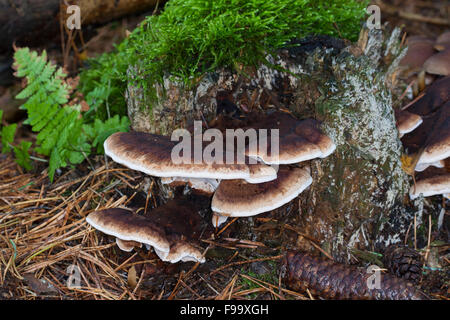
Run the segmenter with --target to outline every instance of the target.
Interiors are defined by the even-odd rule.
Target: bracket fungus
[[[247,147],[246,152],[247,156],[260,159],[267,164],[292,164],[317,158],[324,158],[333,153],[336,147],[332,140],[321,131],[319,127],[319,122],[313,119],[298,120],[289,114],[284,112],[273,112],[272,114],[264,116],[255,122],[251,123],[249,127],[253,129],[279,129],[279,149],[274,158],[270,152],[266,152],[260,148],[255,148]],[[264,145],[268,146],[267,151],[272,151],[272,141],[266,137],[259,137],[259,146]]]
[[[425,197],[437,195],[441,195],[445,196],[450,190],[450,173],[448,163],[450,155],[450,98],[449,94],[450,80],[450,75],[436,81],[422,93],[424,94],[408,107],[401,111],[396,111],[397,123],[403,122],[405,126],[409,119],[411,129],[402,138],[402,143],[406,150],[412,155],[415,160],[415,171],[418,172],[415,176],[415,183],[410,189],[409,194],[411,199],[417,199],[421,194]],[[414,116],[422,119],[421,123],[416,126],[412,125],[412,120]]]
[[[312,183],[312,179],[307,169],[287,166],[316,158],[324,158],[333,153],[336,147],[333,141],[321,131],[319,121],[312,119],[298,120],[289,113],[277,111],[262,115],[253,115],[242,127],[245,131],[250,129],[258,131],[256,142],[250,138],[246,146],[246,155],[270,165],[279,165],[279,170],[276,179],[268,182],[250,184],[242,179],[226,180],[220,182],[212,199],[211,208],[213,212],[212,223],[216,228],[224,223],[228,217],[247,217],[270,211],[278,208],[294,199]],[[277,149],[274,153],[274,142],[267,138],[267,134],[261,134],[261,130],[278,130]],[[226,120],[222,119],[222,125]]]
[[[423,95],[412,104],[408,107],[406,109],[408,112],[423,116],[429,115],[436,111],[437,109],[450,99],[450,76],[448,76],[443,78],[439,79],[434,82],[424,90]]]
[[[415,185],[411,186],[409,194],[411,199],[414,199],[420,196],[421,194],[426,197],[437,195],[441,195],[445,196],[446,194],[450,193],[450,171],[445,168],[439,168],[431,167],[419,173],[416,177],[417,181]]]
[[[428,73],[437,75],[448,76],[450,75],[450,48],[448,48],[436,54],[435,54],[427,59],[424,64],[423,66],[425,71]]]
[[[161,178],[161,183],[173,186],[187,185],[205,195],[214,195],[212,199],[213,225],[217,227],[230,216],[239,217],[251,216],[276,209],[289,202],[296,197],[312,183],[312,179],[307,169],[285,166],[308,160],[327,157],[337,148],[332,140],[320,131],[320,122],[313,119],[298,120],[288,113],[282,112],[273,112],[266,115],[249,115],[243,120],[232,119],[232,126],[243,131],[251,129],[260,133],[264,130],[277,130],[276,140],[267,139],[267,135],[253,136],[244,141],[243,148],[231,152],[227,149],[219,158],[227,161],[230,156],[233,162],[222,161],[214,162],[196,161],[195,156],[189,154],[187,161],[173,162],[173,152],[177,144],[166,136],[142,132],[116,133],[107,138],[104,144],[105,153],[115,161],[128,167]],[[182,240],[164,237],[169,244],[170,250],[166,247],[156,247],[150,243],[142,242],[156,248],[155,252],[162,260],[173,262],[189,260],[204,261],[194,247]],[[141,242],[139,238],[116,235],[118,245],[125,250],[131,250],[137,244],[125,242],[130,240]],[[166,210],[157,208],[152,211],[151,219],[136,218],[143,221],[143,225],[150,223],[161,228],[167,224],[155,221],[158,210]],[[237,162],[238,152],[243,152],[244,163]],[[233,136],[230,142],[227,135],[226,146],[239,137]],[[112,214],[124,214],[123,209],[117,209]],[[109,229],[101,228],[103,232],[114,235]],[[272,165],[284,165],[277,171]],[[188,146],[195,148],[195,139]],[[204,148],[204,141],[200,140],[200,146]],[[199,133],[194,130],[194,139]],[[134,215],[128,214],[129,220]],[[258,148],[249,148],[254,145]],[[278,152],[274,153],[275,146]],[[265,149],[261,148],[265,144]]]
[[[128,209],[124,208],[112,208],[94,212],[89,215],[86,220],[93,227],[102,232],[116,237],[116,243],[121,250],[129,252],[143,244],[149,249],[153,247],[156,254],[161,260],[173,263],[191,261],[203,263],[206,262],[204,256],[195,243],[200,233],[200,217],[196,211],[194,205],[188,201],[176,199],[152,210],[149,214],[144,216],[139,215]]]
[[[435,54],[434,45],[433,39],[425,37],[409,37],[406,42],[408,49],[406,54],[400,62],[400,66],[408,67],[410,72],[420,70],[427,59]]]
[[[134,241],[129,241],[123,240],[119,238],[116,238],[116,243],[119,248],[123,251],[127,252],[131,252],[135,247],[141,248],[142,247],[142,243]]]
[[[450,31],[449,31],[442,33],[436,40],[435,45],[435,49],[439,51],[442,51],[446,49],[450,48]]]
[[[401,61],[400,64],[402,68],[402,74],[407,78],[410,83],[412,79],[414,97],[418,95],[420,91],[424,90],[426,85],[433,82],[433,76],[450,76],[450,32],[445,32],[436,39],[433,39],[421,36],[413,36],[408,38],[406,42],[408,49],[406,54]]]
[[[407,111],[400,111],[396,110],[395,115],[396,121],[396,125],[399,132],[400,137],[404,136],[403,135],[413,131],[420,125],[422,124],[423,120],[419,115],[414,114]]]
[[[109,156],[116,162],[138,171],[157,177],[171,177],[221,179],[244,179],[251,182],[269,181],[276,178],[276,172],[274,168],[263,164],[233,163],[228,163],[222,158],[222,163],[215,162],[211,163],[195,159],[195,152],[188,156],[189,158],[184,161],[175,163],[172,159],[172,152],[176,149],[177,143],[170,140],[170,137],[141,132],[118,132],[107,138],[104,144],[105,154]],[[224,152],[222,156],[226,159],[227,153]]]
[[[437,81],[425,91],[423,97],[418,100],[405,110],[396,113],[396,114],[407,112],[423,119],[422,123],[416,129],[405,134],[402,138],[402,143],[409,153],[416,154],[417,159],[415,167],[416,171],[421,172],[431,166],[439,168],[444,167],[444,162],[450,155],[450,104],[448,87],[450,84],[450,76]],[[401,117],[399,116],[397,121],[401,121]]]
[[[166,238],[163,230],[144,217],[135,214],[131,211],[120,208],[113,208],[92,212],[86,219],[89,224],[96,229],[106,234],[111,235],[121,240],[117,242],[119,249],[122,245],[128,252],[131,243],[124,243],[122,241],[131,241],[141,243],[153,247],[161,252],[169,253],[170,247],[169,243]]]

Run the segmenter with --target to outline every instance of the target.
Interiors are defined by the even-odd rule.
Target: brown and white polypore
[[[308,170],[300,168],[292,168],[283,166],[279,169],[277,179],[269,182],[258,184],[249,184],[242,180],[225,180],[221,182],[213,197],[211,205],[212,210],[215,214],[226,217],[244,217],[253,216],[258,214],[276,209],[289,202],[296,197],[313,182]]]
[[[402,138],[403,145],[409,154],[415,154],[418,156],[415,171],[422,171],[431,166],[438,167],[443,167],[442,161],[450,156],[450,100],[433,108],[431,113],[423,115],[423,123],[411,133],[405,134]],[[442,101],[445,96],[439,94],[436,98],[438,102]],[[427,96],[432,93],[429,92],[422,98],[432,102]],[[426,111],[426,108],[422,107],[416,111]]]
[[[143,217],[135,214],[128,210],[120,208],[112,208],[90,213],[86,219],[89,224],[96,229],[106,234],[111,235],[121,240],[128,241],[132,241],[145,244],[155,248],[161,252],[168,254],[170,247],[163,230],[150,221]],[[125,249],[130,246],[124,245]],[[123,244],[119,240],[120,245],[119,246]]]
[[[422,124],[423,120],[419,115],[414,114],[407,111],[402,111],[396,110],[395,113],[396,125],[399,132],[400,137],[401,137],[405,134],[409,133],[416,129],[418,126]]]
[[[146,245],[147,249],[153,247],[155,252],[161,260],[173,263],[184,261],[205,262],[202,252],[195,243],[199,234],[200,222],[198,214],[195,210],[195,205],[189,201],[177,199],[172,200],[161,206],[152,210],[147,216],[140,216],[127,209],[117,208],[104,210],[91,213],[87,218],[87,222],[100,231],[116,237],[116,242],[120,249],[130,252],[135,247],[139,247],[142,243]]]
[[[445,104],[437,111],[435,116],[436,120],[433,125],[433,129],[426,141],[422,152],[418,161],[418,165],[428,164],[435,163],[450,157],[450,101]]]
[[[424,64],[424,68],[426,72],[437,75],[448,76],[450,75],[450,48],[448,48],[444,50],[435,54],[427,59]]]
[[[320,129],[319,122],[313,119],[298,120],[289,114],[284,112],[274,112],[264,116],[249,125],[246,129],[250,128],[258,130],[263,129],[271,130],[275,129],[279,129],[279,139],[275,142],[279,142],[278,154],[272,151],[272,143],[270,133],[265,137],[258,136],[258,144],[268,145],[266,149],[246,147],[246,155],[250,157],[259,159],[267,164],[292,164],[317,158],[324,158],[333,153],[336,147],[332,140],[328,136],[324,135]]]
[[[263,181],[268,181],[276,178],[276,172],[274,168],[263,164],[234,163],[228,164],[224,159],[223,163],[208,163],[204,161],[195,164],[193,151],[191,161],[178,163],[172,162],[172,151],[178,142],[171,141],[169,137],[147,133],[139,132],[118,132],[107,138],[104,144],[105,154],[109,156],[116,162],[135,170],[143,172],[149,175],[160,177],[173,177],[219,179],[244,179],[248,181],[257,183]]]
[[[408,49],[406,54],[400,62],[400,66],[406,67],[410,73],[415,72],[421,69],[425,61],[429,58],[435,54],[434,45],[433,39],[422,37],[410,37],[407,41]]]
[[[227,216],[223,214],[218,214],[213,212],[212,217],[212,224],[214,227],[218,227],[224,223],[228,220],[228,216]]]
[[[202,254],[198,249],[187,242],[180,240],[181,241],[174,242],[171,246],[169,254],[165,254],[164,252],[160,252],[159,250],[155,250],[155,252],[163,261],[172,263],[176,263],[180,261],[185,262],[198,262],[203,263],[206,261],[204,256]]]
[[[196,190],[200,193],[207,195],[212,195],[218,187],[219,181],[216,179],[205,179],[195,178],[173,177],[166,177],[161,179],[161,183],[166,184],[172,187],[175,187],[188,185],[192,189]]]
[[[438,168],[444,168],[445,166],[445,161],[443,160],[439,160],[439,161],[431,163],[427,163],[417,164],[414,171],[421,172],[432,166]]]
[[[128,241],[117,238],[116,239],[116,243],[119,248],[123,251],[127,252],[131,252],[135,247],[141,248],[142,247],[142,243],[134,241]]]
[[[155,253],[164,261],[175,263],[181,261],[191,261],[203,263],[206,262],[201,249],[197,244],[198,239],[202,231],[202,220],[198,212],[200,204],[194,201],[185,199],[174,199],[150,211],[147,218],[157,225],[164,229],[166,238],[170,244],[170,249],[168,255],[155,249]]]
[[[421,194],[425,197],[437,195],[444,195],[450,193],[450,173],[444,168],[440,169],[436,168],[429,168],[417,175],[415,185],[411,186],[409,194],[411,199],[414,199],[420,196]]]

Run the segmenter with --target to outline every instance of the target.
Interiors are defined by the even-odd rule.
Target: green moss
[[[128,81],[127,70],[129,66],[138,66],[139,74],[133,76],[135,85],[145,88],[153,88],[154,82],[161,82],[165,75],[169,75],[187,84],[191,83],[204,73],[220,67],[229,67],[238,70],[240,66],[250,66],[264,63],[266,54],[285,46],[294,38],[299,38],[312,34],[323,34],[356,40],[360,27],[360,21],[364,17],[367,0],[231,0],[170,0],[161,15],[148,17],[117,49],[114,53],[103,55],[97,59],[91,61],[91,68],[81,73],[81,88],[94,108],[92,112],[104,113],[106,102],[114,103],[115,112],[121,114],[125,113],[123,93]],[[116,102],[124,107],[115,106]]]

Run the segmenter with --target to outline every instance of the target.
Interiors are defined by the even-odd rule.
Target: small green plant
[[[6,154],[10,152],[12,148],[16,157],[16,162],[20,165],[27,170],[31,170],[32,168],[31,160],[28,151],[32,143],[24,141],[18,146],[13,145],[14,138],[17,128],[17,124],[13,124],[6,126],[1,126],[2,117],[4,112],[0,109],[0,135],[2,146],[1,152]]]
[[[99,151],[103,151],[98,145],[102,145],[107,136],[117,131],[127,131],[129,126],[128,118],[113,117],[104,121],[97,119],[86,123],[79,104],[70,103],[70,95],[74,88],[70,87],[63,69],[48,61],[45,50],[41,56],[27,48],[17,49],[14,56],[15,61],[13,66],[17,70],[16,77],[25,77],[27,85],[15,98],[26,100],[21,108],[27,111],[28,117],[24,123],[31,126],[32,131],[37,132],[35,152],[49,157],[49,179],[53,181],[55,171],[59,168],[82,163],[90,154],[93,146]],[[29,170],[31,166],[29,155],[31,142],[22,142],[19,146],[13,147],[17,163]],[[3,152],[9,152],[11,144],[14,138],[15,125],[2,128],[2,138]]]

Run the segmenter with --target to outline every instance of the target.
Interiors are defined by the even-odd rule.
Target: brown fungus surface
[[[426,116],[423,116],[423,123],[416,129],[412,132],[404,135],[402,138],[403,145],[407,150],[409,154],[416,153],[421,153],[417,164],[422,165],[428,163],[434,163],[447,158],[450,153],[450,101],[441,106],[434,112]]]
[[[223,153],[222,163],[214,162],[210,163],[203,161],[199,163],[195,163],[194,154],[194,148],[191,148],[191,157],[185,162],[175,163],[172,158],[172,151],[178,143],[170,140],[170,137],[140,132],[120,132],[112,135],[104,142],[105,153],[115,161],[132,169],[140,171],[153,176],[164,177],[177,177],[200,178],[223,179],[245,179],[252,182],[266,181],[274,179],[277,176],[275,170],[269,166],[261,164],[250,164],[249,161],[244,159],[244,163],[239,163],[235,162],[230,164],[226,163],[226,153]],[[235,152],[232,156],[235,160],[237,156]]]
[[[257,130],[266,129],[269,131],[275,129],[279,129],[279,150],[278,159],[272,155],[272,141],[268,137],[265,141],[268,147],[266,152],[260,149],[256,150],[248,147],[246,153],[250,157],[258,158],[266,163],[275,164],[291,164],[309,160],[316,158],[324,158],[328,156],[335,150],[335,146],[332,140],[323,133],[320,128],[320,122],[313,119],[298,120],[288,113],[278,111],[262,116],[251,122],[244,129],[252,128]]]
[[[410,70],[415,71],[421,69],[426,60],[435,54],[434,46],[434,42],[430,39],[426,38],[417,38],[412,41],[408,41],[407,46],[408,44],[408,49],[407,53],[400,63],[401,66],[407,66]]]
[[[134,241],[129,241],[123,240],[119,238],[116,238],[116,243],[119,248],[123,251],[127,252],[131,252],[135,247],[140,248],[142,247],[142,243]]]
[[[436,124],[436,128],[426,141],[425,148],[420,157],[418,164],[431,163],[435,163],[450,157],[450,116],[447,116]],[[450,102],[449,105],[450,108]]]
[[[450,76],[450,48],[448,48],[436,54],[435,54],[429,58],[425,61],[424,66],[425,71],[431,74],[446,76]]]

